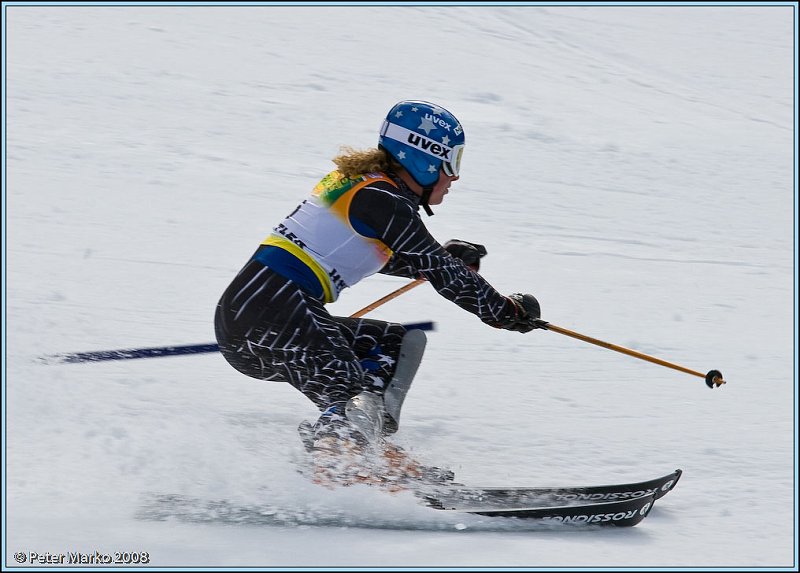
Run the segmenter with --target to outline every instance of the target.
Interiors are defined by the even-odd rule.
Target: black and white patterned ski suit
[[[311,400],[320,410],[345,401],[366,389],[380,393],[393,374],[405,328],[399,324],[367,319],[356,319],[330,316],[324,304],[335,299],[339,292],[372,272],[426,279],[439,294],[493,326],[516,313],[514,305],[475,272],[467,268],[461,260],[453,257],[430,235],[419,215],[419,197],[393,174],[368,174],[362,178],[345,179],[335,171],[322,181],[330,184],[286,218],[256,251],[222,295],[215,312],[215,330],[221,352],[234,368],[253,378],[288,382]]]

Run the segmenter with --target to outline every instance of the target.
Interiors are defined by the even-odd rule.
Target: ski
[[[538,487],[484,488],[466,487],[459,484],[454,484],[418,491],[417,495],[433,508],[474,512],[481,510],[500,512],[506,510],[516,511],[520,508],[534,508],[586,504],[596,504],[634,500],[651,496],[656,501],[674,488],[683,472],[677,468],[674,472],[655,479],[640,482],[595,486],[563,487]]]
[[[590,525],[628,527],[636,525],[647,516],[657,500],[673,489],[682,473],[680,469],[659,478],[647,481],[603,486],[512,488],[481,488],[467,487],[453,481],[453,474],[439,468],[413,465],[414,474],[403,475],[409,468],[390,464],[382,470],[391,470],[390,475],[366,466],[357,472],[334,478],[324,472],[315,472],[311,481],[327,487],[350,486],[360,484],[383,488],[390,492],[411,491],[423,505],[435,510],[457,514],[471,514],[495,518],[513,518],[539,522],[546,525]],[[402,449],[392,455],[402,456]]]
[[[541,501],[539,507],[502,507],[492,508],[487,505],[473,507],[463,506],[457,508],[427,504],[435,509],[459,513],[466,513],[492,517],[514,518],[539,521],[547,525],[590,525],[628,527],[636,525],[648,515],[654,504],[655,493],[645,495],[620,501],[612,501],[595,503],[585,502],[574,504],[567,502],[549,504]]]
[[[316,501],[312,503],[268,502],[245,503],[222,499],[206,499],[179,494],[154,493],[145,495],[136,513],[136,519],[155,521],[181,521],[189,523],[215,523],[229,525],[263,525],[283,527],[287,526],[388,529],[405,530],[452,531],[454,519],[414,519],[410,524],[406,515],[392,512],[382,516],[373,512],[362,515],[352,508]],[[582,526],[608,526],[627,527],[634,526],[647,516],[653,504],[652,496],[639,499],[577,506],[511,510],[499,512],[480,511],[466,527],[474,531],[508,531],[509,520],[479,519],[482,514],[491,517],[516,518],[526,521],[512,522],[524,529],[548,528]],[[460,519],[458,512],[452,509],[451,516]]]

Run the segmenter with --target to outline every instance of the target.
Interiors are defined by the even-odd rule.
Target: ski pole
[[[726,383],[720,370],[711,370],[706,374],[630,349],[597,339],[567,329],[550,323],[540,319],[536,319],[538,327],[571,337],[586,342],[612,350],[643,360],[670,368],[699,377],[704,378],[707,386],[712,389]]]
[[[83,352],[55,355],[40,357],[39,361],[45,363],[76,363],[147,358],[215,352],[219,350],[218,344],[214,343],[157,347]],[[349,318],[358,318],[424,282],[424,279],[416,279],[379,299],[367,306],[350,315]],[[428,321],[416,323],[402,324],[408,330],[435,330],[434,322]]]
[[[43,356],[38,358],[38,362],[45,364],[60,363],[79,363],[136,359],[209,353],[217,352],[219,348],[218,343],[200,344],[139,348],[81,352]],[[431,331],[435,329],[435,323],[431,321],[408,323],[401,325],[408,330],[416,330]]]
[[[425,282],[425,279],[419,278],[401,287],[359,310],[349,316],[349,318],[358,318],[375,309],[389,301]]]

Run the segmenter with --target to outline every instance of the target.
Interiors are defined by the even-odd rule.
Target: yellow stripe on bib
[[[291,241],[283,237],[276,235],[270,235],[261,244],[280,248],[290,253],[298,259],[312,271],[319,281],[322,286],[326,303],[334,302],[330,278],[325,270],[309,255],[298,246]]]

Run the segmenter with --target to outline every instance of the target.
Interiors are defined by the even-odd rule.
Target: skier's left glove
[[[461,259],[467,267],[474,271],[478,271],[480,267],[480,259],[487,254],[486,248],[482,245],[469,242],[457,239],[453,239],[446,242],[443,246],[453,257]]]

